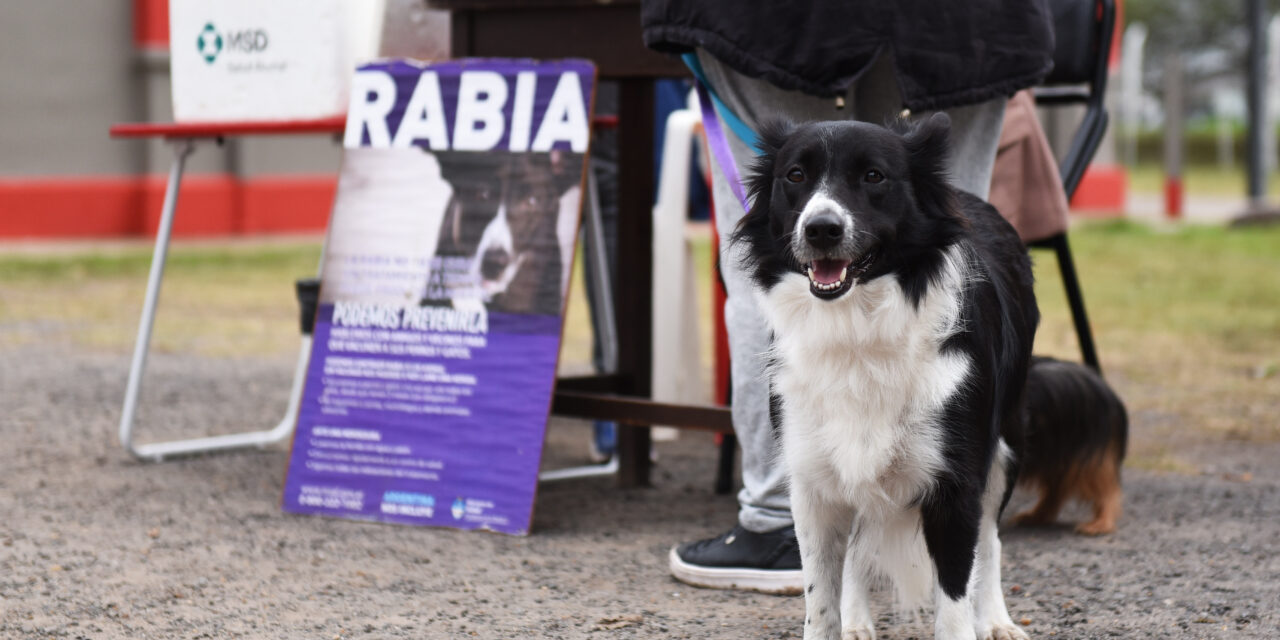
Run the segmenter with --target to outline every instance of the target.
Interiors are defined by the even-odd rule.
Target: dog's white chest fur
[[[820,301],[810,293],[807,279],[799,275],[789,276],[764,294],[763,306],[774,333],[773,384],[784,405],[783,452],[792,474],[807,474],[807,486],[822,490],[820,499],[857,506],[861,518],[887,516],[906,507],[922,493],[942,465],[942,437],[935,422],[946,401],[962,384],[970,365],[964,355],[940,352],[942,341],[959,330],[960,297],[967,274],[962,251],[954,246],[947,254],[941,282],[930,288],[918,305],[912,305],[894,277],[888,276],[857,286],[836,301]]]

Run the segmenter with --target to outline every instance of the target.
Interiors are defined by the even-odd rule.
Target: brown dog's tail
[[[1028,374],[1027,395],[1029,416],[1020,463],[1019,485],[1038,487],[1041,493],[1040,501],[1033,509],[1016,517],[1018,523],[1047,524],[1053,521],[1065,500],[1074,497],[1093,504],[1093,520],[1076,527],[1081,534],[1096,535],[1113,531],[1121,510],[1121,467],[1126,451],[1128,431],[1127,413],[1121,400],[1097,373],[1083,365],[1035,356]]]

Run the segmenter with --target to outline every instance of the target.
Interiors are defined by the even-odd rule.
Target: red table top
[[[110,126],[109,133],[112,138],[138,138],[153,137],[176,138],[213,138],[234,135],[269,135],[327,133],[337,134],[344,132],[345,116],[335,116],[328,118],[308,120],[268,121],[236,121],[180,123],[121,123]],[[613,115],[597,115],[591,121],[596,129],[612,129],[617,127],[617,117]]]
[[[294,133],[341,133],[347,122],[347,115],[336,115],[332,117],[315,120],[243,120],[239,122],[154,123],[150,122],[112,124],[110,129],[111,137],[116,138],[215,138],[227,136],[277,136]],[[596,129],[617,129],[618,115],[597,115],[590,120]]]
[[[343,133],[346,116],[335,116],[328,118],[309,120],[201,122],[185,123],[122,123],[111,126],[109,130],[110,136],[116,138],[135,138],[154,137],[177,138],[212,138],[233,135],[275,135],[280,134]]]

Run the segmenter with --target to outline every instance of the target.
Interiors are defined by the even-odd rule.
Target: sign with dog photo
[[[482,60],[423,63],[385,60],[359,68],[353,79],[344,143],[344,159],[323,258],[321,294],[308,372],[283,495],[283,508],[290,512],[521,534],[528,533],[560,345],[562,318],[580,213],[595,75],[590,61]]]

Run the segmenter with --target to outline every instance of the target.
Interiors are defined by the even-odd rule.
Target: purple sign
[[[290,512],[524,534],[528,532],[559,349],[563,308],[579,215],[594,70],[590,63],[483,60],[424,65],[395,61],[367,65],[357,73],[347,127],[346,151],[324,256],[320,310],[315,324],[312,353],[284,490],[283,508]]]
[[[384,61],[361,67],[353,79],[344,145],[349,148],[364,146],[405,148],[415,146],[434,151],[478,151],[505,150],[517,152],[567,150],[585,154],[589,132],[590,97],[595,71],[591,62],[576,60],[547,63],[498,59],[467,59],[424,65],[411,61]]]

